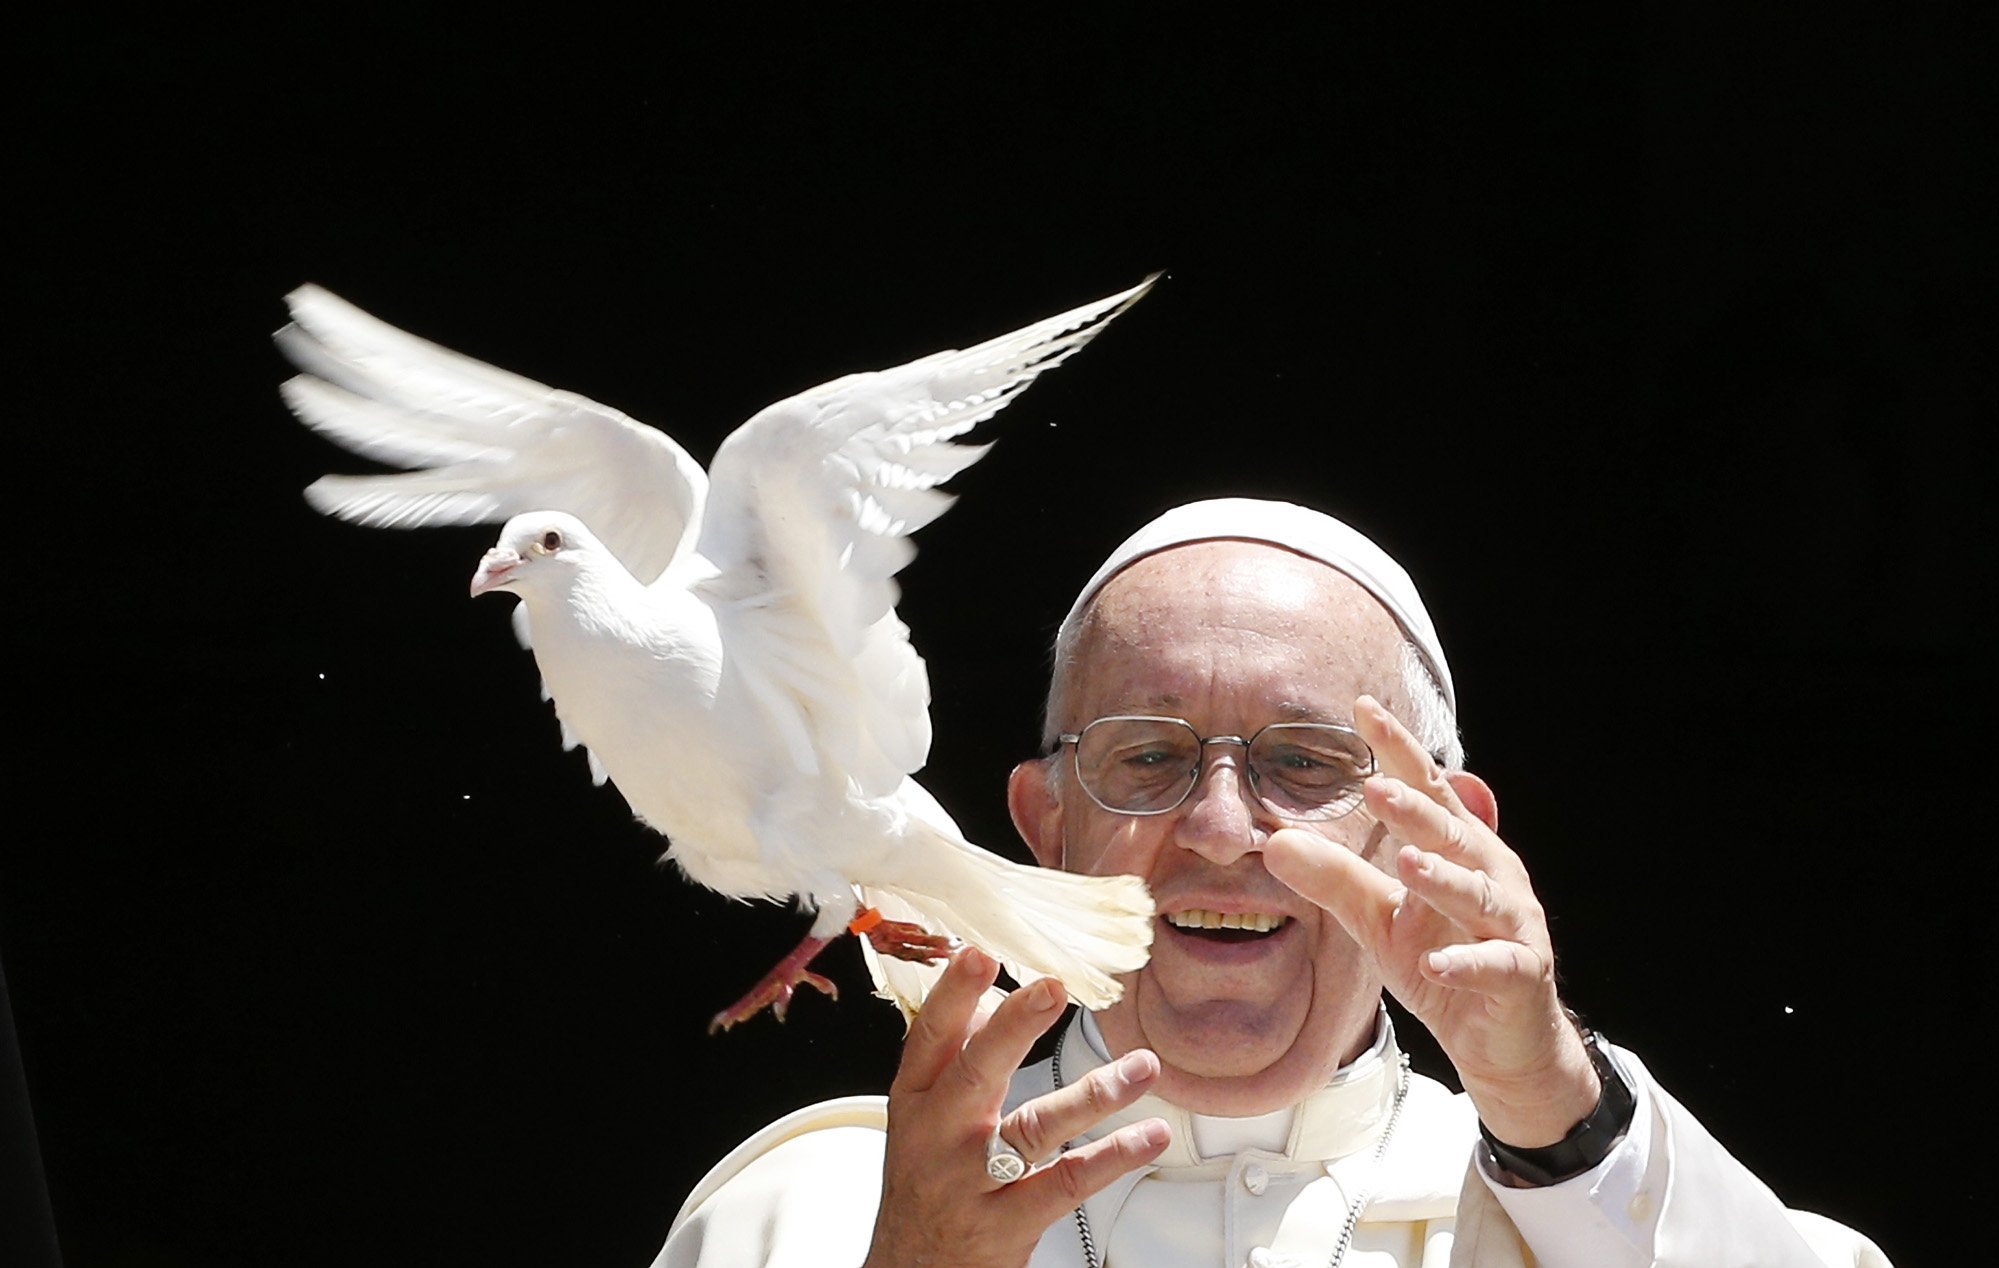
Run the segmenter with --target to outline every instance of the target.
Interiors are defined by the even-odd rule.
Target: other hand
[[[1328,911],[1376,962],[1387,988],[1432,1033],[1451,1060],[1486,1125],[1499,1139],[1524,1148],[1557,1142],[1595,1106],[1601,1088],[1580,1037],[1558,1000],[1547,920],[1520,857],[1496,834],[1496,805],[1485,783],[1464,772],[1445,772],[1391,713],[1365,695],[1354,705],[1356,727],[1375,752],[1378,770],[1365,783],[1365,808],[1385,830],[1394,855],[1373,861],[1322,836],[1297,830],[1275,832],[1265,851],[1271,873]]]

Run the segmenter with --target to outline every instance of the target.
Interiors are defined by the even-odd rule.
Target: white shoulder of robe
[[[830,1264],[858,1264],[866,1257],[878,1204],[886,1122],[886,1097],[877,1095],[848,1097],[811,1105],[787,1115],[752,1135],[721,1161],[690,1191],[652,1268],[737,1268],[754,1263],[779,1268],[822,1268]]]

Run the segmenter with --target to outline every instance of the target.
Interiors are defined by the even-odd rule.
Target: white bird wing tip
[[[334,488],[328,485],[338,477],[322,476],[302,490],[302,497],[311,508],[321,514],[337,518],[343,518],[339,509],[345,499],[337,494]]]

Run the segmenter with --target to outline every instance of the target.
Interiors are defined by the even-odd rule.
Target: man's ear
[[[1062,811],[1059,797],[1050,780],[1052,763],[1039,759],[1020,762],[1011,772],[1008,783],[1008,808],[1017,831],[1041,866],[1060,869],[1063,865]]]
[[[1497,808],[1495,794],[1482,778],[1467,771],[1452,770],[1445,772],[1445,777],[1466,807],[1491,830],[1497,832]]]

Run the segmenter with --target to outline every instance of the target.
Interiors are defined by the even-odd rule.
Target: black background
[[[282,294],[312,279],[405,328],[666,427],[701,459],[756,407],[825,379],[981,339],[1169,269],[1159,290],[987,429],[998,448],[954,484],[963,502],[922,536],[901,609],[931,667],[937,738],[924,779],[978,841],[1017,853],[1000,792],[1008,765],[1033,749],[1045,642],[1078,585],[1113,543],[1156,510],[1194,496],[1247,492],[1320,504],[1382,540],[1422,583],[1456,669],[1468,746],[1549,906],[1572,1002],[1632,1049],[1788,1201],[1862,1226],[1904,1265],[1945,1258],[1936,1229],[1984,1189],[1927,1165],[1990,1124],[1983,1059],[1960,1029],[1985,1011],[1991,881],[1972,722],[1992,684],[1971,616],[1992,575],[1972,513],[1993,409],[1989,149],[1975,126],[1990,32],[1962,15],[1704,19],[1671,6],[1578,15],[1406,11],[1312,23],[1006,10],[985,23],[889,4],[619,26],[578,15],[454,22],[417,5],[388,20],[325,7],[269,19],[76,17],[17,29],[13,382],[8,621],[15,637],[14,818],[0,874],[0,945],[56,1228],[71,1265],[647,1264],[686,1190],[735,1140],[792,1105],[887,1085],[901,1032],[846,945],[826,958],[848,996],[709,1039],[703,1024],[803,930],[796,912],[729,905],[654,865],[660,846],[565,753],[498,601],[463,597],[489,530],[370,533],[314,517],[297,491],[322,471],[366,469],[294,424],[277,399]]]

